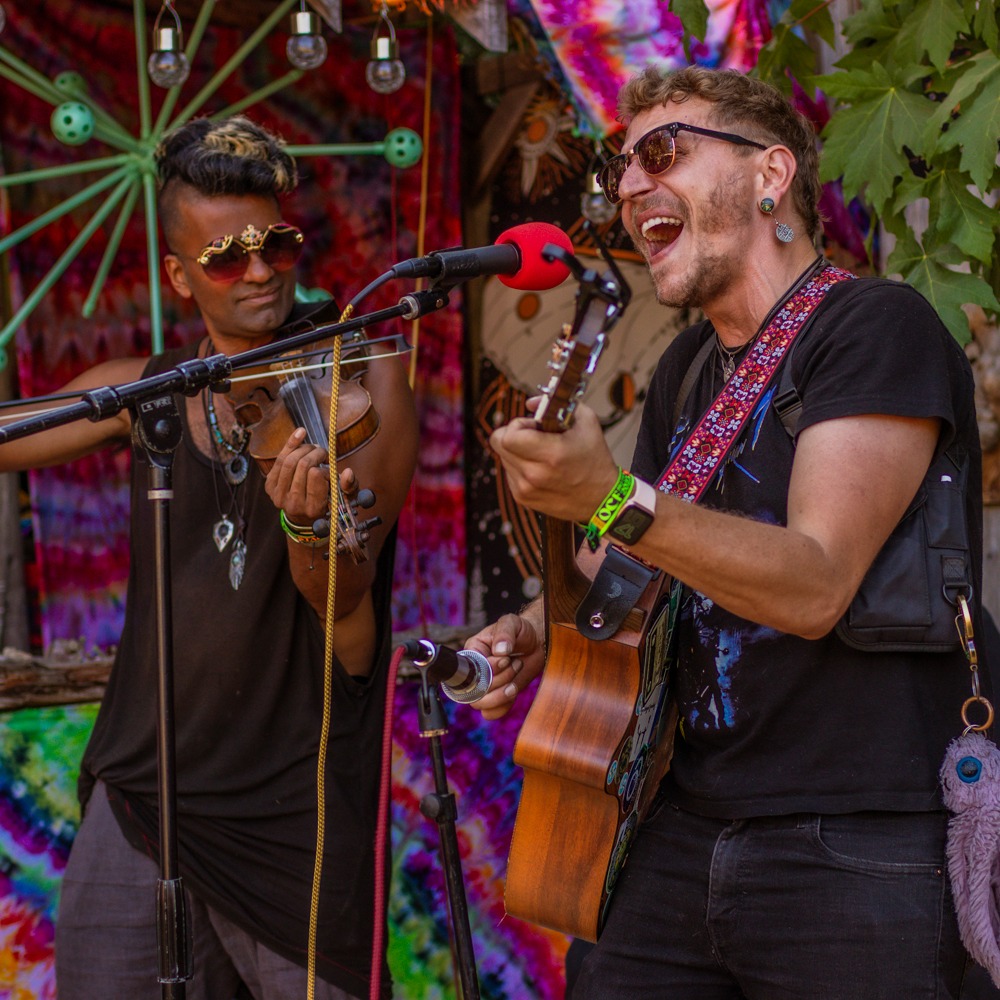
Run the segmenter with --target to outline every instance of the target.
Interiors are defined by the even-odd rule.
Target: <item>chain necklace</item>
[[[220,446],[229,455],[229,459],[223,459],[223,473],[229,484],[235,486],[242,482],[246,478],[249,467],[249,461],[246,454],[246,449],[249,439],[249,432],[239,422],[235,423],[230,433],[230,440],[227,440],[221,432],[214,404],[214,393],[209,389],[205,389],[205,414],[217,452]]]
[[[229,559],[229,580],[234,590],[238,590],[242,582],[246,565],[247,551],[245,540],[246,521],[242,507],[242,495],[241,484],[245,481],[249,468],[249,462],[245,451],[249,438],[249,432],[237,422],[231,433],[231,441],[227,441],[219,427],[211,390],[203,390],[203,404],[206,420],[211,433],[213,449],[221,466],[223,478],[230,493],[229,509],[224,512],[213,462],[212,481],[216,504],[220,517],[212,529],[213,542],[221,554],[232,543]],[[211,352],[213,348],[209,339],[208,348]]]
[[[814,274],[827,265],[825,259],[820,253],[796,279],[788,290],[772,307],[752,337],[745,343],[731,349],[724,346],[716,330],[716,347],[721,364],[724,384],[728,382],[735,372],[738,358],[742,352],[746,351],[753,345],[784,303],[788,301]]]
[[[719,357],[722,367],[723,378],[724,382],[728,382],[733,375],[735,371],[737,363],[737,357],[752,344],[756,336],[746,343],[731,349],[724,346],[716,333],[716,345]]]

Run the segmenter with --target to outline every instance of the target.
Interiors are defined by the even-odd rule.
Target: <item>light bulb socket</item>
[[[300,36],[311,35],[317,35],[320,33],[318,19],[315,13],[311,11],[296,11],[291,14],[290,21],[291,25],[290,30],[291,34]]]
[[[153,38],[153,50],[156,52],[181,52],[181,42],[180,33],[173,27],[158,27],[154,29]]]
[[[378,61],[390,61],[398,59],[399,51],[398,42],[393,37],[376,35],[372,40],[371,47],[371,59]]]

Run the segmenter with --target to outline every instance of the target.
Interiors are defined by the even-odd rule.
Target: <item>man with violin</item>
[[[660,303],[705,314],[668,346],[651,382],[630,471],[616,467],[593,410],[581,404],[565,433],[547,433],[531,415],[513,420],[490,437],[516,500],[556,521],[582,524],[601,569],[587,597],[598,609],[553,632],[560,604],[547,577],[545,599],[488,626],[466,644],[490,658],[495,682],[479,706],[487,718],[498,718],[540,673],[539,709],[550,677],[618,663],[615,635],[597,635],[571,663],[553,662],[567,635],[603,630],[605,609],[625,615],[604,596],[623,593],[631,577],[667,581],[677,600],[670,698],[677,708],[672,761],[627,852],[612,853],[610,906],[596,917],[599,935],[572,991],[574,999],[635,997],[677,1000],[844,1000],[958,996],[968,972],[944,858],[948,822],[938,778],[947,747],[967,721],[985,729],[993,710],[970,682],[971,631],[982,632],[978,598],[982,553],[980,457],[971,371],[963,353],[925,300],[905,284],[848,275],[818,256],[820,187],[814,130],[777,90],[736,72],[688,68],[669,75],[651,67],[630,80],[619,96],[625,151],[606,162],[598,179],[648,266]],[[948,547],[962,588],[937,587],[900,601],[908,586],[943,572],[933,550],[907,532],[948,496],[934,545]],[[650,766],[646,748],[625,747],[616,758],[612,741],[606,794],[631,794],[622,765]],[[575,833],[560,828],[556,795],[545,820],[568,850]],[[556,745],[552,783],[571,769]],[[889,536],[913,544],[885,558]],[[580,710],[606,713],[581,691]],[[566,726],[549,721],[552,743]],[[940,623],[940,645],[924,639]]]
[[[189,899],[194,969],[185,996],[205,1000],[300,996],[306,992],[312,886],[317,844],[317,767],[323,721],[326,630],[330,630],[333,654],[325,775],[325,850],[315,927],[317,998],[368,997],[372,941],[377,797],[386,670],[391,641],[389,606],[395,521],[407,493],[416,459],[417,422],[403,364],[374,345],[341,388],[370,427],[345,461],[332,491],[324,427],[317,436],[287,413],[268,373],[247,384],[234,373],[233,394],[255,402],[249,429],[224,394],[178,398],[184,437],[173,459],[169,568],[173,596],[178,864]],[[155,609],[153,519],[146,496],[147,458],[133,447],[131,557],[125,626],[106,693],[82,766],[80,789],[84,814],[63,881],[55,947],[60,999],[154,996],[158,966],[155,895],[158,872]],[[154,358],[116,359],[73,379],[68,390],[131,382],[196,356],[237,353],[273,341],[297,315],[294,268],[306,237],[282,218],[278,199],[296,186],[296,166],[279,139],[242,116],[219,121],[194,120],[167,136],[156,154],[166,273],[175,291],[198,306],[206,332],[197,342]],[[126,412],[98,423],[80,421],[0,448],[0,467],[9,470],[64,462],[131,439],[131,418]],[[350,552],[314,524],[349,516],[359,488],[376,496]],[[315,382],[314,410],[327,414],[331,377]],[[329,558],[337,558],[334,616],[328,619]]]

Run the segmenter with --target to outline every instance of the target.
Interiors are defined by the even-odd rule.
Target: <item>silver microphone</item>
[[[492,682],[492,670],[487,658],[480,653],[472,650],[454,650],[426,639],[408,640],[404,645],[406,654],[416,666],[427,669],[428,680],[441,684],[444,694],[450,699],[459,703],[469,703],[477,701],[486,694]]]

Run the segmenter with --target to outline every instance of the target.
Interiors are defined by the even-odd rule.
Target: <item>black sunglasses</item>
[[[740,145],[750,146],[763,150],[769,147],[737,135],[698,127],[679,122],[674,122],[656,127],[637,140],[632,149],[616,155],[606,162],[597,174],[597,179],[606,197],[614,205],[621,200],[619,186],[628,166],[630,156],[636,156],[640,166],[647,174],[653,176],[663,173],[673,165],[676,155],[676,136],[678,132],[685,131]]]

